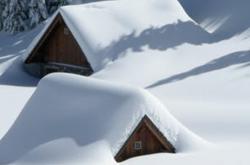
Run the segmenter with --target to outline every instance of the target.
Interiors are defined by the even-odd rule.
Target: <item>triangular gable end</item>
[[[116,153],[115,159],[118,163],[129,158],[142,155],[165,152],[171,153],[175,153],[175,148],[159,130],[153,122],[145,115],[138,125],[124,144],[117,154]]]
[[[90,65],[85,55],[71,31],[66,24],[63,18],[59,12],[43,35],[33,49],[26,59],[24,63],[25,69],[30,73],[36,76],[41,77],[51,72],[68,72],[85,75],[89,75],[93,73],[93,70]]]

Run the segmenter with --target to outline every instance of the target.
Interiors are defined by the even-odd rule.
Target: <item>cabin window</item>
[[[135,141],[134,145],[134,149],[137,150],[141,150],[142,148],[142,141]]]
[[[64,35],[69,35],[69,29],[65,27],[64,30]]]

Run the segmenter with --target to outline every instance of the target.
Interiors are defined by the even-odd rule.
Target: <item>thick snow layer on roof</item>
[[[133,35],[137,36],[144,32],[148,29],[157,28],[171,24],[178,23],[179,21],[184,22],[192,21],[186,14],[180,4],[175,0],[162,1],[156,0],[138,0],[134,1],[128,0],[124,0],[120,1],[110,1],[86,4],[84,5],[75,5],[62,7],[48,22],[48,24],[37,38],[31,44],[26,53],[25,59],[45,32],[57,14],[61,14],[67,25],[70,29],[82,49],[86,55],[92,67],[95,71],[99,70],[105,65],[111,62],[124,52],[118,51],[127,45],[115,44],[117,41],[126,40],[126,36]]]
[[[172,114],[186,126],[207,140],[214,142],[217,147],[208,152],[203,150],[193,153],[161,154],[139,157],[120,163],[124,165],[152,164],[163,165],[169,164],[173,165],[188,164],[196,165],[225,164],[231,165],[240,164],[249,165],[250,160],[249,153],[250,144],[249,139],[250,113],[249,109],[250,105],[250,85],[250,53],[249,49],[250,41],[250,30],[226,40],[219,39],[211,43],[201,42],[202,37],[198,37],[195,30],[177,23],[147,30],[139,36],[129,35],[112,47],[120,48],[122,44],[128,50],[111,65],[107,66],[100,72],[95,74],[95,78],[103,79],[115,82],[129,83],[141,87],[148,87],[149,92],[153,93],[164,105],[170,109]],[[14,59],[17,55],[21,55],[27,44],[27,38],[33,38],[34,34],[30,35],[0,37],[0,100],[1,104],[0,111],[0,138],[4,136],[33,92],[34,88],[29,78],[21,69],[21,63]],[[13,164],[17,165],[52,164],[83,164],[110,165],[114,164],[112,148],[106,135],[90,144],[84,145],[79,144],[72,136],[53,140],[47,143],[41,140],[42,145],[36,146],[27,154],[23,152],[25,156]],[[27,148],[31,148],[28,141],[32,142],[38,135],[32,138],[35,133],[42,134],[47,137],[47,120],[42,122],[39,118],[33,119],[35,112],[25,118],[29,121],[25,122],[23,118],[21,123],[28,125],[28,130],[21,134],[28,139],[21,139],[20,143],[9,145],[7,143],[18,141],[9,133],[10,141],[4,138],[5,144],[8,148],[0,152],[10,155],[3,160],[10,159],[15,160],[19,155],[14,151],[21,142],[26,142]],[[179,129],[179,141],[176,148],[184,150],[183,146],[194,146],[199,142],[191,142],[196,139],[191,136],[184,136],[185,132]],[[207,0],[202,1],[197,0],[190,8],[199,10],[200,14],[204,14],[205,10],[212,11],[206,2],[224,2],[225,8],[230,0],[211,1]],[[57,117],[58,127],[65,126],[68,131],[69,126],[59,119],[70,117],[76,119],[75,115],[68,115]],[[234,24],[237,29],[245,29],[247,21],[238,18],[239,24]],[[38,122],[43,129],[27,136],[32,127],[37,128]],[[218,24],[223,24],[223,20],[218,20]],[[189,3],[195,0],[182,0]],[[46,114],[37,113],[43,118]],[[202,4],[204,8],[199,7],[198,2]],[[50,136],[52,128],[48,129]],[[233,0],[239,4],[240,0]],[[227,28],[223,28],[225,33]],[[76,129],[80,129],[78,124]],[[64,95],[68,92],[67,88]],[[183,142],[182,146],[179,142]]]
[[[157,99],[145,90],[129,86],[107,82],[102,80],[91,79],[76,75],[61,73],[57,73],[48,76],[41,80],[37,89],[10,130],[0,142],[0,163],[12,162],[21,156],[43,144],[63,138],[72,138],[78,146],[85,146],[100,141],[104,141],[108,144],[110,152],[114,156],[118,151],[127,139],[144,115],[148,116],[165,136],[176,148],[177,152],[188,151],[201,147],[204,141],[189,131],[179,123]]]

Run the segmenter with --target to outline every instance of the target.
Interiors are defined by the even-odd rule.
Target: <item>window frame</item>
[[[134,150],[142,150],[142,141],[138,141],[140,140],[136,141],[135,140],[133,147]]]
[[[68,28],[66,27],[64,27],[64,35],[68,36],[70,33]]]

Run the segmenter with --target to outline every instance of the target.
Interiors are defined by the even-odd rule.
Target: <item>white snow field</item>
[[[175,146],[177,150],[176,154],[161,153],[133,158],[121,163],[125,165],[152,164],[168,164],[177,165],[184,164],[201,165],[219,164],[236,165],[249,165],[250,139],[250,28],[247,9],[250,3],[246,0],[205,0],[201,2],[197,0],[162,0],[118,0],[92,3],[85,5],[64,7],[60,11],[74,30],[73,34],[81,45],[96,72],[91,78],[85,78],[80,76],[60,73],[50,75],[41,80],[37,89],[36,85],[39,80],[31,77],[24,72],[21,66],[23,58],[39,37],[39,33],[43,25],[32,31],[13,36],[0,32],[0,164],[6,163],[19,165],[36,164],[105,164],[117,164],[113,158],[116,150],[141,116],[148,114]]]
[[[115,162],[113,158],[133,131],[145,114],[156,124],[159,129],[175,147],[178,152],[186,152],[201,148],[209,144],[192,133],[178,123],[161,103],[149,93],[147,91],[130,86],[112,83],[100,80],[91,79],[76,75],[63,73],[59,73],[50,75],[41,80],[35,93],[26,105],[10,130],[0,142],[0,163],[7,163],[12,162],[41,145],[51,141],[64,138],[68,138],[66,142],[70,140],[78,146],[80,150],[85,150],[85,145],[93,145],[92,148],[98,147],[99,151],[102,147],[106,152],[109,150],[107,154],[113,156],[107,164]],[[28,159],[20,160],[21,163],[33,163]],[[49,158],[47,162],[43,158],[44,163],[53,163],[53,158]],[[79,163],[84,162],[85,156],[83,152]],[[99,164],[103,162],[95,159],[94,161]],[[46,149],[42,152],[46,153]],[[31,160],[33,156],[31,152]],[[96,146],[91,143],[96,143]],[[99,157],[97,154],[95,158]]]

